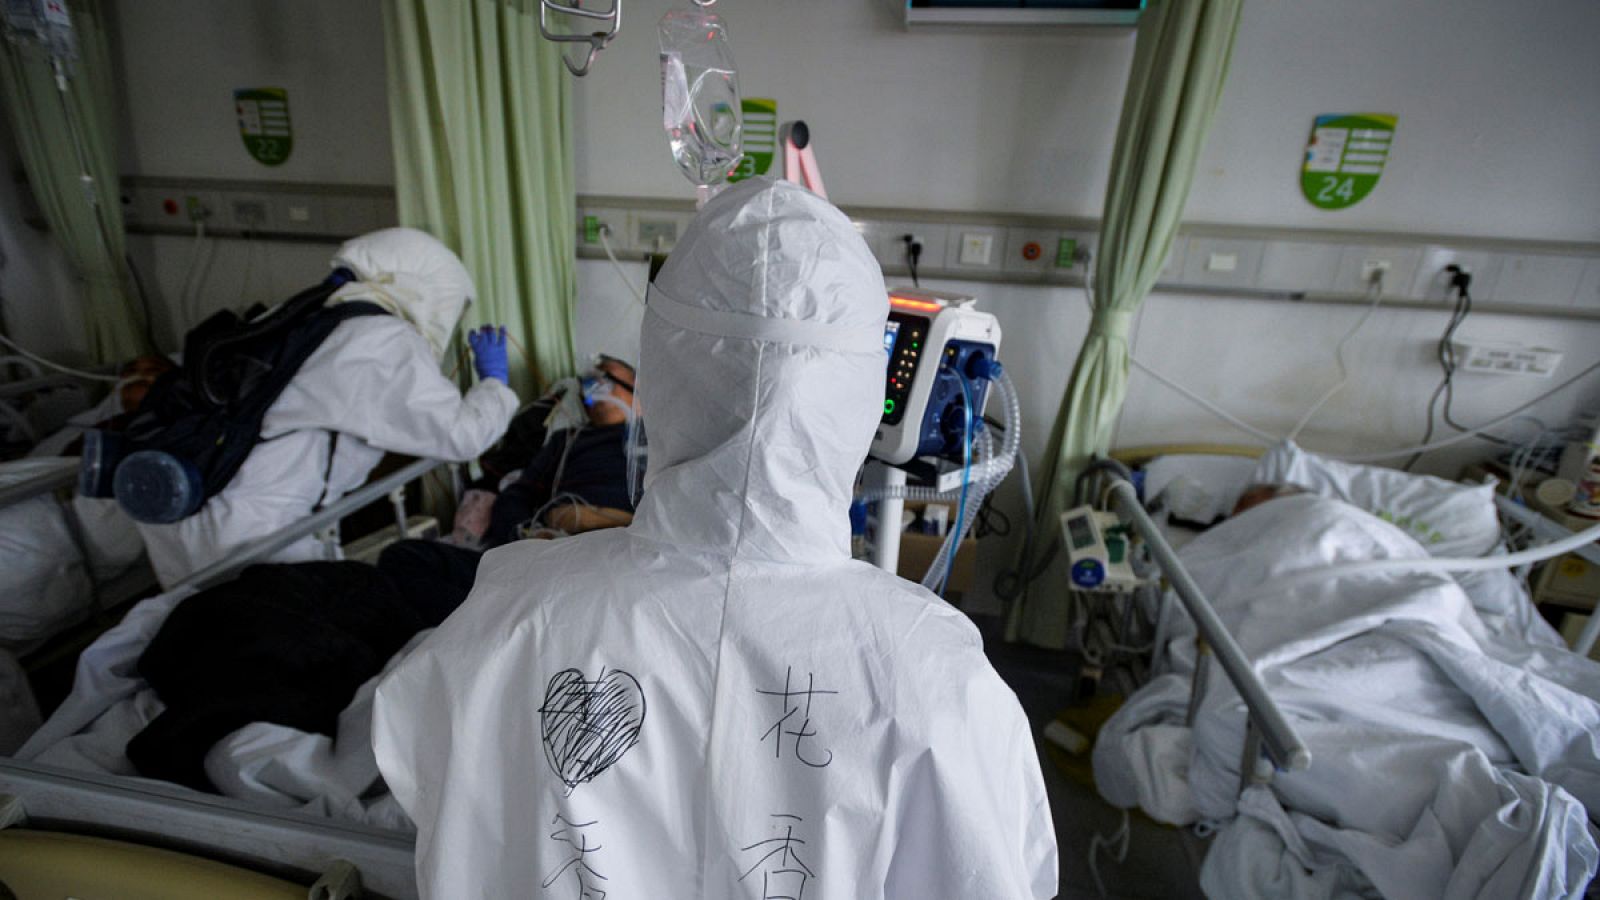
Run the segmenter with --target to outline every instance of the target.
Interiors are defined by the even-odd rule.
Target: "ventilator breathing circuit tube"
[[[970,383],[962,376],[963,398],[966,403],[964,444],[969,445],[962,489],[943,492],[931,487],[903,485],[866,490],[860,498],[863,503],[896,498],[917,501],[955,501],[958,505],[955,523],[921,584],[934,591],[945,581],[954,554],[976,517],[976,513],[986,497],[1009,473],[1019,454],[1021,435],[1021,414],[1020,399],[1011,380],[998,362],[985,362],[974,374],[976,378],[991,381],[1004,408],[1006,425],[1000,449],[995,453],[992,434],[980,426],[981,418],[972,406]],[[880,533],[894,528],[899,523],[880,523]]]
[[[1380,574],[1394,572],[1466,572],[1508,569],[1540,562],[1563,555],[1600,539],[1600,523],[1562,539],[1514,553],[1477,557],[1456,558],[1440,557],[1400,558],[1352,562],[1303,571],[1284,576],[1272,582],[1275,587],[1287,588],[1311,581],[1320,581],[1334,576]]]

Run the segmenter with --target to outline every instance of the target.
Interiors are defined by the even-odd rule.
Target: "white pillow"
[[[1287,441],[1262,456],[1253,476],[1255,483],[1289,483],[1303,486],[1323,496],[1340,499],[1383,519],[1409,533],[1435,557],[1477,557],[1489,553],[1500,541],[1500,526],[1495,507],[1493,483],[1470,486],[1435,477],[1325,459],[1305,451]]]

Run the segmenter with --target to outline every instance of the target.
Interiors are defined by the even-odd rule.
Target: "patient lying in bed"
[[[1338,500],[1277,490],[1186,545],[1180,556],[1312,752],[1312,766],[1240,792],[1240,757],[1245,721],[1242,703],[1225,678],[1213,677],[1192,730],[1184,724],[1194,662],[1194,630],[1186,619],[1177,623],[1168,649],[1173,669],[1133,695],[1101,732],[1094,751],[1096,781],[1105,799],[1178,825],[1208,820],[1222,824],[1201,876],[1208,895],[1233,897],[1382,895],[1395,898],[1577,896],[1594,873],[1599,852],[1589,830],[1589,810],[1600,811],[1600,667],[1564,650],[1537,618],[1506,613],[1529,602],[1512,579],[1470,592],[1450,576],[1418,573],[1333,577],[1285,585],[1282,576],[1350,561],[1427,555],[1423,545],[1396,525]]]

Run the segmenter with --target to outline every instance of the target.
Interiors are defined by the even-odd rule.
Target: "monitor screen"
[[[1094,546],[1095,538],[1091,524],[1087,516],[1080,516],[1068,520],[1069,535],[1073,550],[1079,550]]]
[[[892,355],[900,327],[901,323],[894,320],[889,320],[886,324],[884,338],[885,352]]]

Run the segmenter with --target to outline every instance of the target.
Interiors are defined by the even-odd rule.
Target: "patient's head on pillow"
[[[1299,485],[1288,483],[1258,483],[1250,486],[1241,494],[1230,515],[1236,516],[1250,509],[1272,500],[1284,497],[1311,493],[1308,489]]]

